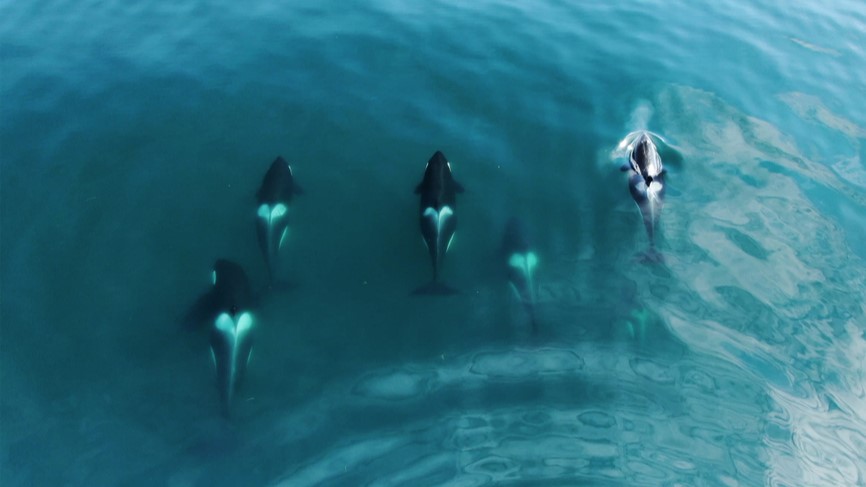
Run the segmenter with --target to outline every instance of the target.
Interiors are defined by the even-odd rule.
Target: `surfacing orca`
[[[533,333],[537,333],[537,326],[535,310],[537,290],[537,286],[535,278],[535,271],[538,264],[538,258],[529,241],[524,223],[515,217],[511,217],[506,226],[502,243],[502,253],[505,260],[508,280],[519,301],[523,304],[528,314]]]
[[[272,284],[278,278],[277,273],[279,269],[279,253],[289,235],[289,211],[293,196],[303,194],[302,189],[295,183],[291,166],[279,155],[273,162],[264,177],[261,185],[257,193],[257,234],[260,247],[268,269],[269,279]]]
[[[422,182],[417,185],[415,193],[420,195],[420,222],[421,232],[429,253],[433,268],[433,278],[431,282],[417,289],[413,294],[453,294],[458,292],[439,281],[440,273],[444,257],[452,242],[457,227],[456,206],[456,194],[465,190],[453,177],[450,164],[440,150],[436,151],[428,161]]]
[[[212,283],[211,298],[213,319],[210,334],[210,344],[211,354],[216,370],[217,385],[224,415],[228,417],[231,411],[231,402],[236,388],[245,373],[252,351],[252,334],[255,322],[251,309],[252,299],[249,281],[243,269],[237,264],[220,258],[215,264],[212,274]]]
[[[629,160],[620,169],[629,173],[628,185],[632,197],[640,210],[650,245],[650,252],[655,254],[655,236],[664,202],[666,188],[665,179],[666,171],[663,166],[661,157],[653,135],[645,130],[630,134],[619,144],[627,150]]]

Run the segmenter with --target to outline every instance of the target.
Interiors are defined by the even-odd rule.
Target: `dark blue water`
[[[866,7],[855,1],[766,4],[737,2],[487,2],[155,2],[36,1],[0,3],[0,327],[0,481],[4,485],[705,485],[842,486],[866,484],[866,109]],[[186,309],[209,284],[213,260],[224,256],[243,264],[258,290],[265,290],[266,271],[255,239],[255,192],[268,165],[280,153],[290,161],[305,194],[296,198],[284,270],[293,286],[260,295],[256,347],[231,420],[222,419],[205,337],[179,327]],[[459,228],[442,273],[462,294],[445,299],[408,296],[430,277],[430,262],[419,236],[416,187],[432,152],[444,150],[466,192],[458,196]],[[612,151],[627,132],[651,129],[679,148],[683,162],[668,165],[668,193],[657,240],[663,263],[643,262],[648,240]],[[530,336],[526,315],[508,288],[497,252],[504,224],[512,214],[525,219],[535,238],[539,258],[538,337]]]

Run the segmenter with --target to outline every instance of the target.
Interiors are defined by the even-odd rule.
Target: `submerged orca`
[[[632,197],[640,210],[649,241],[651,250],[655,251],[655,235],[663,205],[666,190],[665,179],[666,171],[663,166],[661,157],[653,135],[645,130],[629,134],[620,145],[627,149],[629,161],[621,167],[621,171],[629,171],[628,185]]]
[[[257,234],[260,247],[263,254],[268,271],[270,281],[273,285],[279,267],[279,253],[289,234],[289,210],[293,196],[303,194],[301,188],[295,183],[291,166],[279,155],[273,162],[264,177],[261,185],[257,193]]]
[[[433,268],[433,278],[430,283],[416,290],[414,294],[453,294],[457,292],[438,280],[444,257],[452,242],[457,225],[456,212],[456,194],[464,191],[463,186],[454,180],[451,170],[451,166],[441,151],[436,151],[427,163],[423,179],[416,187],[415,193],[420,195],[420,222],[421,232],[429,253]]]
[[[538,262],[538,258],[531,245],[524,224],[518,219],[512,216],[506,226],[502,243],[502,253],[504,257],[509,282],[517,297],[524,306],[529,316],[533,333],[537,333],[537,325],[535,311],[537,288],[535,277],[535,272]]]
[[[211,354],[216,370],[217,385],[224,414],[229,417],[232,398],[237,385],[243,377],[252,352],[252,331],[255,324],[254,317],[251,311],[252,300],[249,281],[243,269],[237,264],[220,258],[215,264],[212,273],[212,288],[206,296],[210,307],[209,313],[212,317],[210,335],[210,344]]]

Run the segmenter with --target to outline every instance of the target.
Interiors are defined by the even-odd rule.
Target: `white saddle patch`
[[[223,334],[235,341],[242,338],[252,329],[254,323],[252,315],[248,312],[243,312],[234,321],[228,313],[221,313],[217,318],[215,322],[216,328]]]
[[[538,262],[538,258],[536,254],[532,252],[528,252],[526,255],[526,264],[529,269],[532,270],[537,266]]]
[[[453,210],[448,206],[443,206],[438,212],[432,207],[426,208],[423,214],[424,216],[434,222],[436,226],[437,244],[437,249],[439,245],[438,239],[441,238],[443,225],[447,222],[448,218],[453,215]],[[453,233],[446,247],[446,253],[450,246],[454,236]]]
[[[446,222],[449,217],[453,215],[453,210],[448,206],[443,206],[438,212],[432,207],[426,208],[424,212],[424,216],[436,222],[437,226],[437,231],[441,232],[442,225]]]
[[[275,220],[278,219],[287,213],[288,209],[287,205],[280,203],[278,203],[272,207],[267,204],[261,204],[257,211],[257,215],[261,218],[265,220],[270,224]]]
[[[509,266],[522,270],[529,276],[537,265],[538,261],[537,255],[532,252],[528,252],[525,254],[515,253],[510,256],[509,261]]]
[[[277,221],[288,213],[288,208],[285,204],[277,203],[272,207],[266,204],[261,205],[258,209],[257,213],[259,217],[263,219],[267,225],[267,236],[268,246],[271,246],[275,236],[274,233],[274,227]],[[288,235],[288,227],[287,225],[281,234],[280,233],[277,249],[280,249],[283,245]]]
[[[216,318],[215,325],[217,330],[225,336],[230,342],[231,356],[229,366],[230,384],[234,384],[237,368],[238,356],[238,342],[252,329],[254,322],[252,315],[248,312],[243,312],[234,321],[228,313],[222,313]],[[216,357],[212,347],[211,350],[212,358],[216,367]],[[248,363],[251,355],[251,349],[249,354],[244,361]]]

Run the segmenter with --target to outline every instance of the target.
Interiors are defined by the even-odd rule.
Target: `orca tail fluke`
[[[416,289],[412,293],[412,295],[436,295],[443,296],[459,294],[458,290],[449,286],[443,282],[434,280]]]

